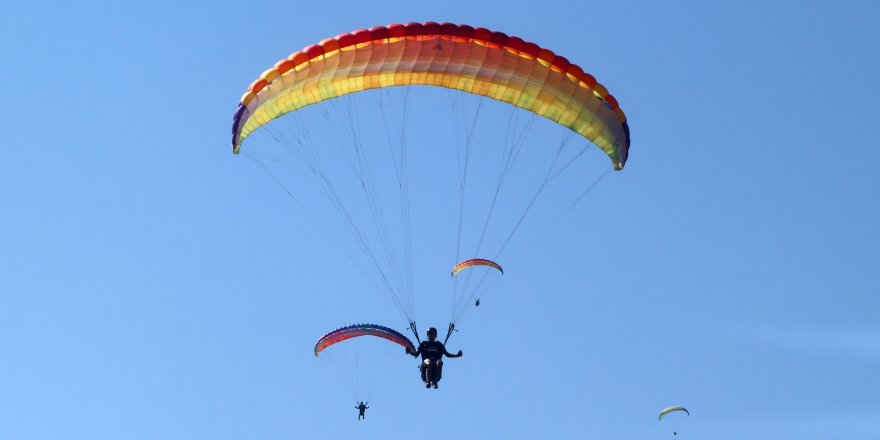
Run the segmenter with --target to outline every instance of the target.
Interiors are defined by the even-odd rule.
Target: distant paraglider
[[[491,260],[478,258],[476,259],[471,259],[460,262],[453,267],[451,271],[451,276],[455,278],[457,274],[465,269],[473,267],[483,266],[495,269],[503,275],[504,272],[502,267],[497,263]],[[474,302],[475,307],[479,307],[481,303],[480,298],[476,298]]]
[[[658,418],[659,421],[662,421],[665,416],[670,413],[680,411],[686,413],[689,417],[689,411],[685,408],[681,406],[672,406],[665,408],[659,413]],[[677,435],[677,431],[673,431],[673,435]]]
[[[415,346],[407,337],[390,328],[374,324],[356,324],[334,330],[319,338],[314,347],[314,354],[326,368],[337,373],[333,380],[348,389],[361,415],[367,409],[368,404],[361,408],[361,403],[374,402],[375,393],[381,391],[382,382],[398,367],[402,367],[404,363],[400,362],[399,350],[394,344],[413,350]]]

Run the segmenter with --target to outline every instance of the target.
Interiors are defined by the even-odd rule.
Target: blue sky
[[[873,2],[809,2],[561,2],[517,6],[496,2],[219,3],[205,2],[7,4],[3,8],[0,81],[7,103],[0,111],[6,146],[0,172],[0,439],[188,439],[390,437],[450,438],[670,438],[674,423],[680,438],[873,439],[880,433],[880,273],[878,269],[877,126],[879,10]],[[253,79],[282,57],[329,36],[379,24],[427,20],[472,24],[522,37],[554,50],[593,73],[616,96],[630,121],[633,148],[625,171],[610,174],[499,282],[485,304],[467,314],[449,345],[466,356],[448,362],[440,391],[423,390],[412,361],[401,354],[399,372],[389,372],[364,421],[357,422],[349,393],[311,352],[316,337],[337,326],[369,319],[403,329],[389,302],[346,263],[337,248],[252,159],[229,152],[229,124],[239,98]],[[446,313],[433,314],[431,301],[416,294],[422,325],[445,326]],[[660,408],[685,405],[692,415],[656,422]],[[449,283],[445,264],[436,279]]]

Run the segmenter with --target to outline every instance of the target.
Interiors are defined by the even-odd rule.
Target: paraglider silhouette
[[[668,414],[672,412],[680,411],[686,413],[689,417],[689,412],[686,408],[679,406],[671,406],[666,408],[665,408],[659,413],[658,418],[659,421],[662,421],[664,417]],[[673,435],[677,437],[677,431],[673,431]]]

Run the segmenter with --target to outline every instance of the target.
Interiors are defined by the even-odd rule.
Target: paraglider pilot
[[[359,410],[358,420],[366,418],[365,417],[365,410],[369,408],[363,401],[359,401],[357,406],[354,407]]]
[[[432,327],[427,331],[428,340],[421,342],[417,350],[413,351],[410,347],[406,347],[406,353],[415,357],[421,354],[422,358],[422,362],[420,366],[421,375],[422,379],[425,383],[426,388],[438,388],[438,383],[442,375],[442,368],[443,364],[442,359],[444,355],[450,358],[454,358],[461,357],[463,353],[460,349],[457,354],[451,354],[446,351],[444,344],[436,340],[437,336],[437,329]]]

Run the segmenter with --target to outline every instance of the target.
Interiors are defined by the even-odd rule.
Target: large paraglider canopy
[[[580,134],[606,152],[616,169],[622,169],[626,161],[630,142],[626,118],[617,101],[594,77],[566,58],[536,44],[499,32],[463,25],[427,22],[380,26],[339,35],[303,49],[278,62],[254,81],[242,97],[232,124],[232,148],[237,154],[242,143],[252,132],[275,118],[311,104],[368,89],[419,84],[446,87],[496,99],[548,118]]]

